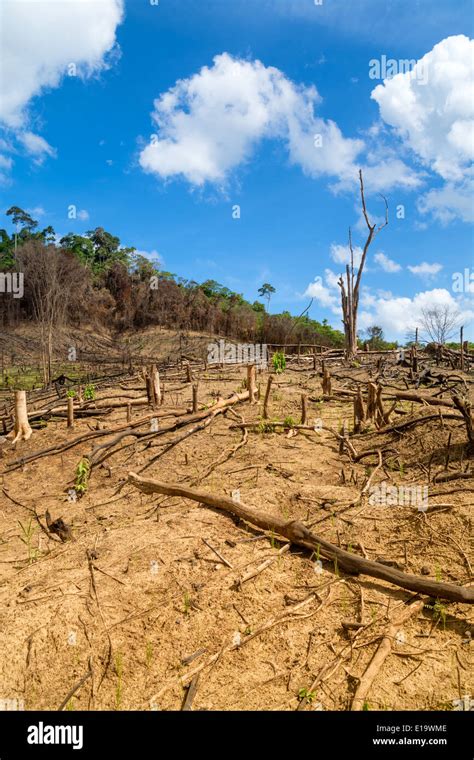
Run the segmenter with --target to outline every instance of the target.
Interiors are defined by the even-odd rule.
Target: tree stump
[[[15,407],[15,419],[14,430],[6,437],[13,437],[12,444],[15,444],[19,441],[26,441],[32,436],[32,429],[29,424],[27,410],[26,395],[26,391],[18,390],[15,393],[14,409]]]

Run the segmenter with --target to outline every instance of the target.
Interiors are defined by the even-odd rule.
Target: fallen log
[[[438,406],[453,407],[455,406],[454,402],[450,399],[441,399],[422,394],[418,394],[407,391],[391,391],[387,393],[383,393],[383,398],[396,398],[402,400],[407,400],[412,402]]]
[[[192,488],[151,479],[142,478],[134,472],[129,472],[127,481],[145,494],[157,493],[189,499],[229,513],[264,530],[279,534],[285,537],[293,543],[313,551],[318,551],[319,555],[336,563],[340,569],[352,574],[363,574],[378,578],[405,589],[433,597],[458,602],[474,604],[474,588],[458,586],[454,584],[433,581],[392,568],[375,561],[366,559],[336,546],[308,530],[304,524],[296,520],[285,521],[283,518],[260,512],[254,508],[222,495],[218,496]]]

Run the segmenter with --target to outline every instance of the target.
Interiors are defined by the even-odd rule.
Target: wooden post
[[[460,348],[461,352],[460,361],[460,367],[461,371],[464,371],[464,352],[463,331],[463,326],[461,326],[460,329]]]
[[[198,411],[198,391],[199,387],[198,383],[194,383],[192,387],[192,409],[193,413],[197,413]]]
[[[193,382],[193,378],[191,368],[189,361],[188,361],[186,365],[186,370],[187,382],[191,383]]]
[[[68,397],[67,402],[67,427],[69,428],[73,428],[74,426],[74,398],[72,397]]]
[[[307,424],[307,398],[305,394],[301,394],[301,422],[302,426]]]
[[[152,380],[151,375],[147,373],[145,380],[146,382],[146,388],[148,403],[149,405],[154,406],[154,396],[153,391]]]
[[[26,391],[18,390],[15,393],[14,406],[15,404],[15,417],[14,430],[6,437],[13,437],[12,444],[16,444],[19,440],[27,441],[32,436],[32,430],[29,424],[27,410],[26,395]]]
[[[418,343],[418,327],[416,327],[415,334],[415,347],[417,347]]]
[[[249,404],[255,404],[256,386],[256,380],[255,365],[250,363],[247,367],[247,385],[249,392]]]
[[[127,411],[126,420],[128,424],[131,420],[131,402],[127,403]]]
[[[329,372],[325,366],[324,360],[322,363],[323,376],[322,381],[322,389],[324,395],[331,396],[331,377]]]
[[[157,369],[156,365],[153,364],[151,368],[152,382],[154,402],[156,406],[161,405],[162,401],[162,396],[160,384],[160,380],[159,373]]]
[[[271,388],[273,380],[273,376],[270,375],[268,379],[267,384],[264,400],[263,413],[263,418],[266,419],[268,418],[268,407],[270,395]]]

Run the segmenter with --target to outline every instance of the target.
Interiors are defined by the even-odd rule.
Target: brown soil
[[[225,515],[183,499],[142,495],[125,481],[128,471],[138,471],[172,434],[120,449],[92,472],[87,494],[76,502],[67,500],[78,462],[98,441],[88,441],[58,455],[41,458],[2,476],[0,495],[0,697],[23,700],[26,709],[57,709],[92,666],[92,674],[67,702],[67,709],[120,710],[180,709],[193,673],[200,672],[193,710],[296,710],[305,693],[304,709],[349,710],[355,689],[395,612],[412,594],[375,578],[347,576],[327,561],[318,575],[316,558],[296,547],[281,553],[284,543]],[[232,413],[216,417],[210,427],[187,438],[155,462],[143,475],[229,495],[238,488],[242,501],[279,516],[298,518],[327,540],[373,559],[391,560],[408,572],[465,586],[472,577],[469,516],[474,499],[474,478],[429,485],[429,509],[424,513],[411,506],[371,506],[366,496],[348,511],[340,511],[358,497],[377,456],[353,465],[324,425],[338,429],[345,418],[352,427],[352,401],[336,400],[319,404],[308,402],[309,419],[323,419],[323,431],[248,432],[248,440],[235,454],[222,461],[243,436]],[[453,709],[453,701],[473,692],[471,647],[472,615],[471,606],[431,600],[421,613],[403,626],[368,695],[366,709],[408,710]],[[350,439],[358,452],[390,445],[374,482],[422,486],[445,467],[447,438],[451,432],[449,472],[468,465],[464,424],[441,418],[408,428],[404,434],[377,435],[374,429]],[[314,372],[287,372],[274,376],[270,418],[300,420],[300,395],[320,396],[320,379]],[[89,416],[67,431],[65,419],[52,420],[13,452],[4,444],[1,470],[13,460],[94,429],[97,421]],[[199,402],[209,405],[242,387],[243,368],[225,368],[201,373]],[[184,382],[167,381],[163,410],[189,407],[192,388]],[[63,543],[39,529],[34,510],[45,527],[45,510],[73,527],[73,540]],[[240,403],[233,408],[247,422],[260,421],[263,399],[256,404]],[[125,421],[124,407],[96,420],[108,428]],[[144,393],[118,387],[100,390],[97,399]],[[253,578],[237,586],[237,579],[269,558],[275,561]],[[146,407],[133,407],[132,421],[150,412]],[[264,395],[267,373],[257,376]],[[398,408],[411,414],[411,403],[400,402]],[[424,415],[427,409],[417,405],[413,414]],[[233,567],[226,566],[209,544]],[[361,623],[360,630],[343,624]]]

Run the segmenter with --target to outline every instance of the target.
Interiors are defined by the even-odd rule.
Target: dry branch
[[[380,645],[363,675],[356,690],[351,707],[351,710],[355,711],[362,710],[369,690],[374,680],[392,649],[392,643],[401,626],[409,619],[419,613],[423,608],[423,601],[419,600],[403,608],[399,615],[393,618],[389,627],[384,635]]]
[[[313,551],[319,551],[320,555],[337,563],[338,567],[351,574],[364,574],[384,580],[400,587],[436,598],[442,598],[457,602],[474,603],[474,589],[447,583],[436,582],[400,571],[375,561],[369,560],[340,548],[312,533],[298,520],[286,521],[279,517],[264,514],[249,506],[225,496],[215,496],[211,493],[179,485],[144,479],[132,472],[128,476],[128,481],[137,488],[146,494],[157,493],[190,499],[227,512],[267,531],[272,531],[287,538],[293,543]]]

